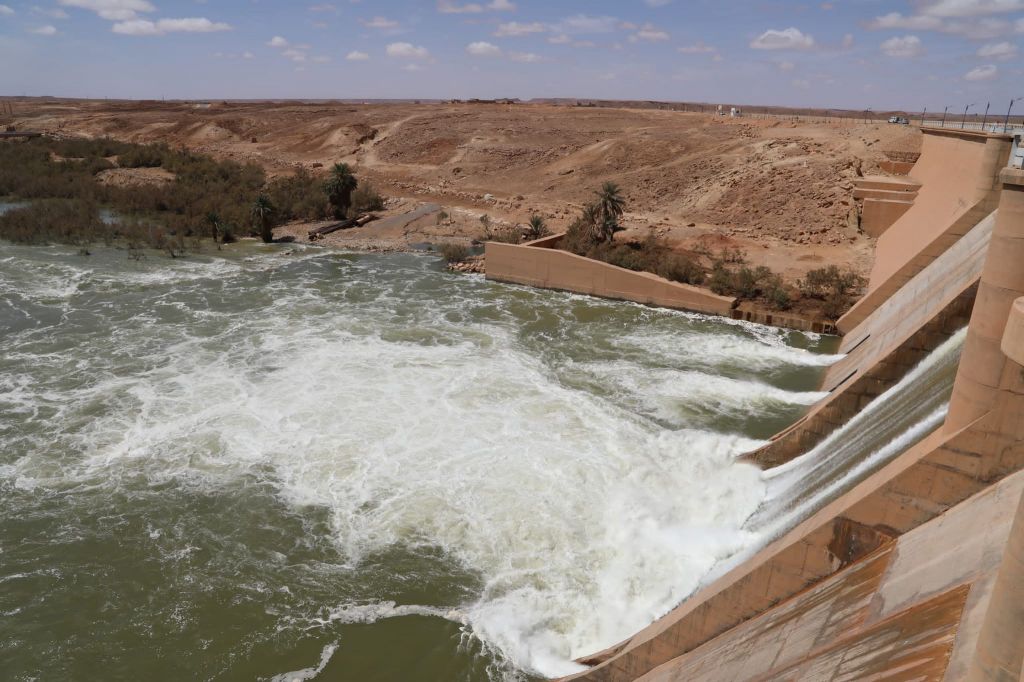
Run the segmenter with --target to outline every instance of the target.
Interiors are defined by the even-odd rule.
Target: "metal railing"
[[[926,127],[944,127],[950,129],[960,129],[995,133],[1018,134],[1024,133],[1024,123],[1009,123],[1004,127],[1003,121],[989,121],[983,124],[981,121],[972,121],[962,122],[958,120],[954,121],[947,118],[944,124],[940,119],[929,119],[924,121],[922,125]]]

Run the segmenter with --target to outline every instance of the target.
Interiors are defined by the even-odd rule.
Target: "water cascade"
[[[836,498],[940,426],[944,419],[966,333],[965,327],[949,338],[927,356],[898,383],[876,398],[855,416],[833,432],[808,452],[789,462],[764,473],[767,490],[764,503],[745,525],[746,529],[762,534],[767,542],[788,530],[829,501]]]

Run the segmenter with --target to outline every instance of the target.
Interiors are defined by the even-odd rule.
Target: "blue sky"
[[[1024,78],[1017,47],[1024,41],[1024,0],[752,0],[727,3],[713,0],[312,0],[306,3],[265,0],[0,0],[0,94],[148,98],[322,98],[579,97],[675,100],[853,108],[955,110],[975,101],[1004,112],[1010,98],[1024,95]]]

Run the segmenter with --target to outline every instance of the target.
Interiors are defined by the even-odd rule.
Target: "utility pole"
[[[921,127],[924,127],[927,113],[927,107],[925,107],[922,114],[921,121]]]
[[[941,123],[941,127],[945,128],[944,127],[944,124],[946,119],[947,111],[948,113],[949,106],[947,105],[944,110],[944,111]]]
[[[986,109],[983,118],[981,126],[981,130],[984,132],[986,121],[987,123],[987,116],[989,112],[991,102],[986,103]]]
[[[966,106],[965,109],[961,125],[961,129],[964,129],[965,125],[967,112],[969,108],[975,104],[976,103],[971,103]]]

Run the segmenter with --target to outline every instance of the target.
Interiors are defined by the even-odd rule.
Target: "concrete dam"
[[[695,680],[1020,680],[1024,653],[1024,171],[1013,167],[1018,140],[1006,135],[926,127],[921,156],[906,177],[864,178],[857,189],[866,228],[878,236],[876,259],[866,294],[838,323],[844,358],[829,368],[820,390],[828,393],[803,418],[747,457],[765,468],[768,498],[746,524],[772,540],[719,568],[695,593],[647,628],[612,647],[579,660],[588,670],[566,679],[593,682]],[[604,285],[582,269],[567,270],[527,258],[519,246],[489,249],[488,276],[544,286],[557,276],[556,287],[611,296],[634,285],[626,282]],[[666,300],[691,294],[664,291],[657,296]]]

